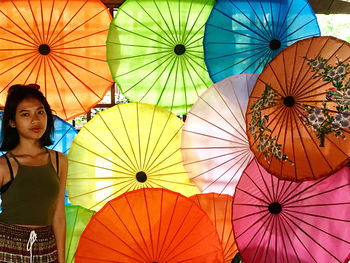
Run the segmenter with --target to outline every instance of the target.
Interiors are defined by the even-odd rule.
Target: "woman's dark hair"
[[[1,144],[0,151],[8,151],[14,149],[18,145],[19,141],[19,136],[16,128],[12,128],[10,125],[10,120],[14,121],[17,107],[19,103],[28,98],[33,98],[39,100],[43,104],[47,117],[47,127],[45,132],[39,141],[41,147],[48,146],[53,144],[51,137],[54,131],[54,122],[52,112],[50,107],[46,99],[43,94],[39,90],[40,86],[35,84],[31,84],[27,85],[14,85],[9,88],[4,110],[2,121],[1,134]]]

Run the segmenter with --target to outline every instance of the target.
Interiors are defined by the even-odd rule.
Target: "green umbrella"
[[[75,253],[82,233],[89,222],[91,218],[95,213],[95,211],[87,209],[77,205],[71,205],[69,206],[65,206],[66,220],[66,246],[65,257],[66,263],[74,262]]]
[[[132,101],[136,101],[154,104],[164,107],[178,115],[186,114],[189,109],[203,91],[212,84],[204,62],[203,41],[205,23],[216,0],[207,0],[203,1],[195,0],[184,1],[174,0],[149,0],[145,1],[127,0],[119,9],[110,26],[107,42],[107,59],[113,78],[125,96]]]

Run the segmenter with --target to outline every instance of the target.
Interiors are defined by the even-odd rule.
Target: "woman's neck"
[[[41,154],[45,151],[45,148],[41,146],[40,145],[39,141],[25,140],[20,140],[20,142],[11,152],[16,155],[29,155],[33,156]]]

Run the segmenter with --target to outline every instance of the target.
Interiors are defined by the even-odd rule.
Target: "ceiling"
[[[350,14],[350,0],[309,0],[310,3],[316,14]],[[108,7],[113,8],[119,7],[124,1],[125,0],[102,0]]]

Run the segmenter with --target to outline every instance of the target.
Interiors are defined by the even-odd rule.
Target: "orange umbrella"
[[[205,211],[213,222],[217,229],[224,252],[225,260],[226,263],[230,263],[233,259],[238,251],[238,249],[234,239],[232,224],[232,207],[233,197],[229,195],[224,194],[210,193],[205,194],[199,194],[189,197],[196,203]]]
[[[210,219],[202,209],[191,200],[180,194],[164,189],[145,188],[126,193],[110,201],[98,212],[92,217],[81,237],[75,257],[75,263],[117,262],[148,262],[168,263],[175,262],[196,262],[201,263],[224,262],[222,249],[216,229]]]
[[[11,85],[21,83],[35,83],[39,84],[49,103],[59,117],[67,120],[86,112],[101,100],[113,83],[106,61],[106,50],[105,43],[111,18],[109,11],[99,0],[76,0],[72,1],[66,0],[59,1],[51,0],[1,0],[0,6],[0,105],[4,105],[8,89]]]
[[[246,120],[249,143],[260,164],[270,173],[284,179],[298,181],[315,179],[332,174],[348,163],[350,156],[349,104],[350,94],[350,43],[331,37],[313,37],[308,39],[297,42],[284,50],[271,61],[260,75],[252,92],[249,100]]]

